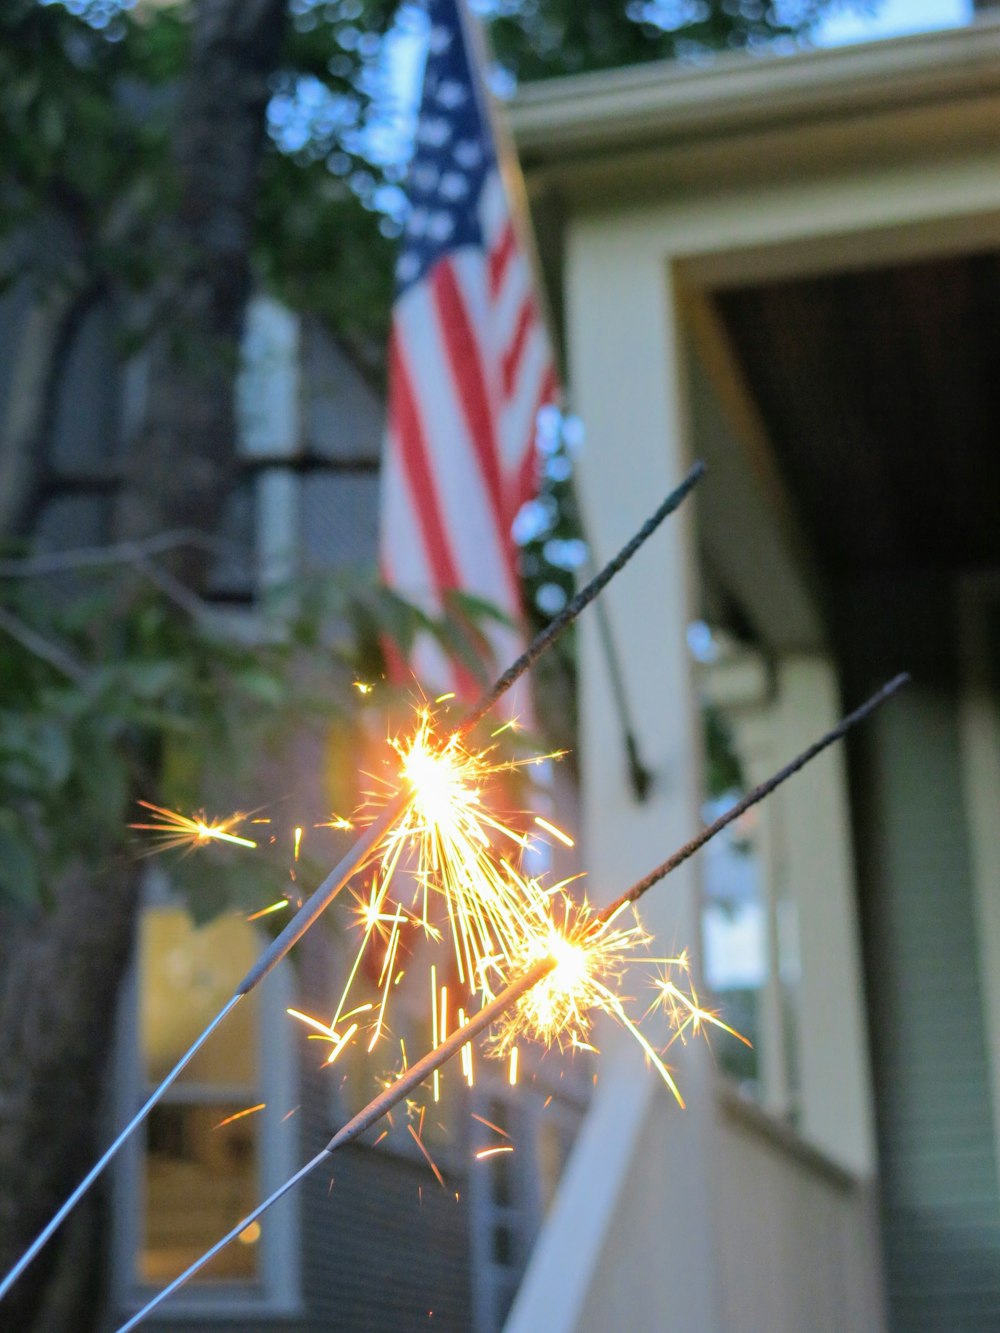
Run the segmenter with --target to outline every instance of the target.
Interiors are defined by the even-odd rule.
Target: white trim
[[[959,586],[959,636],[960,670],[959,718],[961,774],[973,886],[973,895],[991,1092],[998,1177],[1000,1184],[1000,683],[989,668],[986,614],[989,603],[996,607],[1000,624],[1000,576],[966,578]]]

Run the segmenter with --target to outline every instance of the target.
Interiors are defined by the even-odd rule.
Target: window
[[[515,1090],[504,1081],[506,1066],[477,1067],[477,1085],[471,1101],[472,1123],[470,1175],[467,1188],[471,1207],[474,1320],[475,1333],[499,1333],[512,1304],[546,1214],[552,1202],[587,1104],[589,1064],[582,1056],[563,1059],[550,1056],[534,1063],[528,1048],[522,1049],[522,1074]]]
[[[781,802],[772,799],[749,810],[707,846],[702,859],[703,910],[702,925],[705,981],[722,1011],[723,1019],[753,1043],[719,1042],[716,1053],[720,1068],[766,1108],[794,1120],[798,1113],[797,1024],[799,970],[797,909],[786,877],[782,843]],[[707,649],[701,670],[706,761],[705,824],[714,821],[783,762],[774,743],[775,691],[766,663],[758,652],[717,633],[704,641]]]
[[[284,1011],[288,981],[280,968],[238,1006],[172,1085],[124,1151],[117,1183],[116,1282],[120,1304],[133,1306],[180,1273],[299,1164],[294,1073]],[[228,999],[260,949],[257,934],[241,917],[228,915],[197,929],[183,909],[168,902],[145,907],[140,918],[134,975],[125,997],[117,1076],[118,1122],[125,1121]],[[233,1313],[295,1309],[295,1200],[285,1200],[218,1255],[175,1297],[175,1311]]]

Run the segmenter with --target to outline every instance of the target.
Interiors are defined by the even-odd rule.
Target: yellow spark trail
[[[236,812],[225,819],[209,821],[204,812],[188,816],[140,799],[137,804],[157,815],[157,822],[147,823],[133,823],[128,826],[133,829],[152,832],[159,837],[159,845],[152,851],[159,852],[181,846],[191,849],[214,841],[224,842],[254,849],[259,845],[254,840],[234,834],[232,829],[247,820],[248,816],[245,812]]]

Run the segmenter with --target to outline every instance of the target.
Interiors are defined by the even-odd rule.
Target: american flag
[[[458,588],[491,602],[516,622],[522,610],[512,527],[517,510],[536,492],[536,422],[541,408],[555,400],[557,387],[553,358],[535,293],[532,267],[520,245],[505,194],[497,151],[490,129],[481,77],[469,48],[459,0],[429,0],[429,46],[408,185],[409,211],[397,267],[397,290],[390,343],[388,427],[382,473],[380,564],[384,582],[429,611],[441,611],[445,591]],[[478,691],[470,672],[450,665],[434,644],[421,642],[410,665],[420,679],[433,687],[473,698]],[[499,626],[488,631],[500,666],[520,651],[517,633]],[[511,706],[525,712],[523,698]]]

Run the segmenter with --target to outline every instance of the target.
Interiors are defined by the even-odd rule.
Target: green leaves
[[[113,856],[142,854],[152,849],[128,829],[129,821],[149,822],[135,804],[141,798],[190,814],[203,808],[213,815],[268,805],[303,779],[298,747],[303,736],[327,737],[326,755],[305,783],[318,789],[311,799],[348,811],[357,799],[364,732],[358,719],[367,706],[389,713],[398,697],[385,683],[387,649],[409,657],[418,634],[429,634],[486,682],[489,648],[482,627],[503,617],[484,601],[454,593],[443,618],[432,617],[368,577],[351,573],[305,583],[260,611],[254,634],[230,632],[218,617],[193,618],[125,574],[95,575],[78,595],[55,603],[32,594],[29,581],[0,583],[0,603],[38,634],[72,654],[86,669],[82,684],[65,679],[20,642],[0,633],[0,903],[22,910],[44,904],[45,891],[69,864],[81,862],[98,874]],[[254,911],[288,888],[290,844],[286,829],[272,849],[266,836],[257,850],[211,843],[184,856],[172,851],[163,865],[199,920],[229,907]],[[372,700],[353,688],[356,680],[382,683]]]

